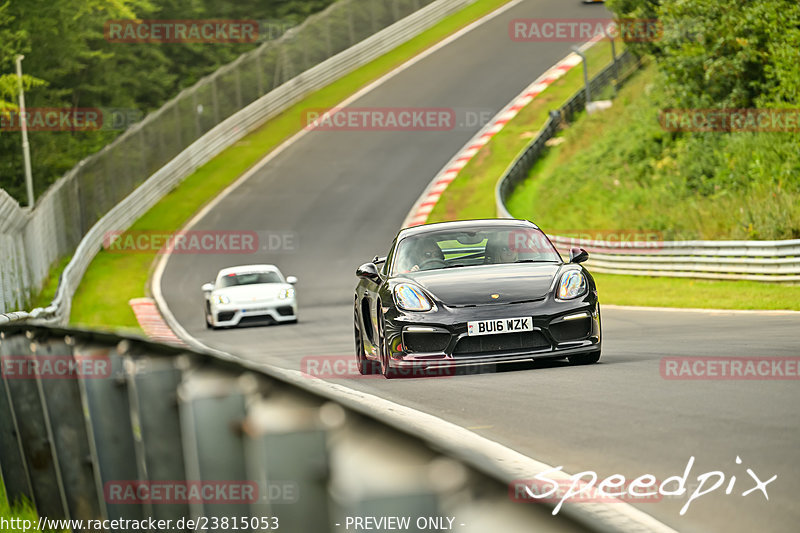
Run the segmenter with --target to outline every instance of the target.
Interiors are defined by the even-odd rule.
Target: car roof
[[[280,273],[280,271],[275,265],[267,264],[257,264],[255,265],[243,265],[224,268],[218,272],[218,277],[233,274],[240,274],[258,272],[276,272]]]
[[[427,224],[409,227],[401,230],[397,236],[397,240],[403,239],[410,236],[423,235],[430,232],[452,230],[459,230],[478,226],[486,228],[499,227],[513,227],[539,229],[535,224],[527,220],[508,218],[502,218],[498,219],[485,219],[465,220]]]

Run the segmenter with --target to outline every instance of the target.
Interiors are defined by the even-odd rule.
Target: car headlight
[[[286,288],[288,289],[282,289],[278,294],[278,298],[281,299],[289,299],[294,297],[295,295],[295,289],[291,288]]]
[[[217,295],[216,298],[217,303],[222,304],[229,304],[230,302],[230,298],[224,295]]]
[[[394,287],[394,295],[397,306],[401,309],[409,311],[428,311],[433,308],[433,304],[426,294],[417,286],[407,283],[400,283]]]
[[[587,282],[585,277],[581,271],[575,270],[570,270],[564,274],[561,278],[558,289],[557,297],[564,300],[577,298],[587,292]]]

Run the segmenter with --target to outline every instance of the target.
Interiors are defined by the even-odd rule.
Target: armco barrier
[[[635,275],[747,280],[796,283],[800,281],[800,240],[762,241],[667,241],[635,243],[624,243],[595,240],[581,241],[566,236],[548,235],[561,253],[568,253],[570,246],[584,247],[590,254],[587,264],[594,272]],[[552,111],[544,127],[518,155],[501,176],[495,190],[496,215],[505,218],[514,218],[505,205],[517,185],[529,177],[530,172],[545,147],[546,141],[552,137],[563,123],[571,120],[575,112],[585,107],[585,91],[579,90],[558,111]],[[597,94],[611,83],[615,76],[615,67],[612,63],[590,81],[592,94]],[[631,74],[639,62],[627,50],[617,59],[621,82]]]
[[[209,520],[207,531],[263,530],[251,524],[277,516],[280,531],[299,532],[344,531],[346,516],[453,517],[452,531],[611,531],[601,520],[567,516],[583,504],[568,504],[556,518],[550,514],[553,504],[515,503],[509,497],[510,475],[493,466],[493,458],[459,449],[459,442],[440,440],[412,427],[411,421],[377,419],[346,394],[338,398],[274,376],[273,371],[245,361],[225,360],[215,355],[156,344],[137,337],[24,325],[0,326],[0,362],[4,371],[0,382],[0,469],[11,503],[26,497],[46,519],[99,520],[172,520],[173,527],[159,530],[200,530],[205,528],[174,527],[179,519]],[[73,376],[58,373],[44,363],[55,359],[91,364],[101,371]],[[201,493],[199,499],[181,498],[178,488],[224,486],[229,491]],[[19,370],[18,362],[39,363],[36,372]],[[228,526],[211,527],[214,520],[228,519]],[[249,525],[232,527],[231,518]]]
[[[74,254],[63,273],[55,300],[46,310],[37,310],[33,315],[62,324],[69,315],[71,298],[91,260],[100,248],[104,232],[125,229],[202,164],[305,96],[382,55],[476,0],[340,0],[274,41],[267,42],[194,85],[132,127],[105,148],[80,163],[41,195],[33,212],[23,208],[0,189],[0,312],[23,307],[47,276],[50,268],[59,257]]]

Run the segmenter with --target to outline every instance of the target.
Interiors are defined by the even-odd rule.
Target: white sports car
[[[208,328],[233,327],[244,324],[297,322],[297,306],[294,285],[298,280],[293,276],[285,277],[275,265],[246,265],[226,268],[218,272],[215,283],[203,284],[205,321]]]

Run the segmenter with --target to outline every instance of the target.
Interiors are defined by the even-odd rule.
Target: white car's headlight
[[[230,302],[230,298],[224,295],[217,295],[215,298],[218,304],[229,304]]]
[[[295,295],[295,289],[291,288],[285,288],[287,289],[282,289],[278,294],[278,298],[281,299],[289,299],[294,297]]]
[[[433,308],[433,304],[426,294],[417,286],[407,283],[400,283],[394,287],[394,295],[397,306],[401,309],[409,311],[428,311]]]
[[[571,270],[563,274],[559,283],[557,297],[564,300],[576,298],[586,293],[588,285],[585,277],[581,271],[577,270]]]

